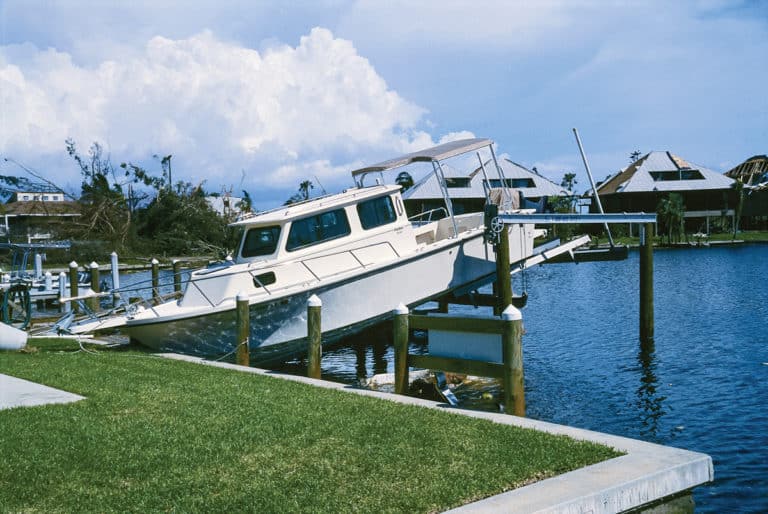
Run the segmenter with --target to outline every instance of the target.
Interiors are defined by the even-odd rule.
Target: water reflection
[[[637,406],[641,415],[641,424],[640,431],[643,438],[658,441],[659,422],[665,413],[663,405],[665,397],[659,395],[657,390],[658,384],[656,373],[655,343],[651,340],[641,340],[638,361],[640,365],[640,384],[637,390]]]

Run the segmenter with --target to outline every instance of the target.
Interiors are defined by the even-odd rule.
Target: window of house
[[[696,180],[703,180],[704,178],[699,170],[691,169],[682,169],[678,170],[653,171],[649,172],[655,182],[662,181]]]
[[[470,177],[455,177],[451,178],[445,178],[446,187],[451,188],[470,188]]]
[[[507,188],[532,188],[536,187],[535,181],[531,178],[508,178],[504,180]],[[502,179],[490,179],[488,182],[491,188],[502,188]]]
[[[29,195],[23,195],[22,198],[22,200],[29,200]]]
[[[292,251],[350,234],[350,227],[344,208],[311,216],[292,222],[287,239],[286,250]]]
[[[44,201],[49,201],[50,199],[49,195],[44,195],[43,198]]]
[[[277,247],[280,231],[280,226],[269,226],[263,227],[253,228],[248,231],[245,238],[241,252],[242,257],[249,257],[270,255],[274,253]]]
[[[387,224],[395,222],[397,218],[390,196],[385,196],[362,202],[357,205],[357,211],[362,227],[366,230]]]

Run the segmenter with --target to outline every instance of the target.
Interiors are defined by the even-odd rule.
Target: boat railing
[[[408,219],[413,225],[418,226],[424,225],[436,220],[442,219],[448,217],[448,210],[444,207],[439,207],[437,208],[431,209],[420,213],[410,217]],[[440,216],[435,215],[440,212]]]

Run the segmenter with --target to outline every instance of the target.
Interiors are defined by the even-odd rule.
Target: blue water
[[[768,246],[750,246],[655,251],[655,343],[648,345],[639,344],[639,255],[634,251],[626,261],[544,265],[529,270],[524,278],[529,300],[524,310],[524,353],[527,413],[531,418],[615,434],[706,453],[713,457],[716,481],[693,491],[697,512],[768,512]],[[391,334],[383,330],[367,333],[348,344],[323,352],[323,377],[353,382],[376,373],[393,372]],[[498,384],[489,381],[485,386],[461,388],[456,393],[468,408],[494,408],[495,402],[478,401],[484,391],[499,397]],[[283,369],[300,373],[306,372],[299,360]],[[451,306],[451,313],[474,311],[471,307]],[[523,289],[522,277],[515,276],[516,293]],[[412,344],[417,352],[425,349],[418,341]]]
[[[527,271],[525,283],[530,300],[524,310],[524,351],[527,415],[532,418],[619,435],[710,454],[715,466],[715,481],[694,491],[697,512],[768,512],[768,245],[656,251],[654,255],[655,307],[655,343],[643,346],[639,342],[639,255],[634,251],[626,261],[544,265]],[[387,334],[366,334],[362,347],[349,344],[323,353],[323,376],[352,381],[375,373],[392,372],[392,349],[386,346]],[[495,402],[479,401],[482,392],[490,392],[498,399],[499,385],[488,381],[488,385],[457,389],[457,396],[469,407],[494,408]],[[451,306],[451,313],[473,311],[471,307]],[[520,292],[523,280],[516,275],[515,291]],[[295,363],[296,372],[306,369]]]

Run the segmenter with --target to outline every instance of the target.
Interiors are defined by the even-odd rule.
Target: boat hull
[[[394,309],[400,304],[413,306],[462,288],[490,282],[496,273],[492,247],[483,242],[482,231],[469,237],[451,240],[443,246],[327,284],[319,283],[300,292],[277,298],[270,298],[250,305],[250,330],[249,347],[253,363],[266,363],[283,360],[306,350],[307,325],[306,320],[307,300],[314,294],[322,300],[322,318],[323,344],[329,344],[391,317]],[[181,318],[171,317],[129,321],[125,329],[133,339],[158,350],[188,353],[210,357],[222,357],[234,353],[236,338],[236,315],[234,307],[226,310]]]

